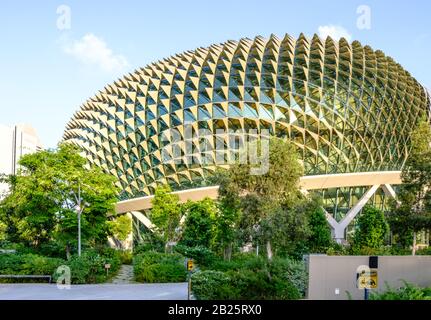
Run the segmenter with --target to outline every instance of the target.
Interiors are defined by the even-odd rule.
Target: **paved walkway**
[[[58,289],[56,284],[0,284],[0,300],[187,300],[187,283],[170,283],[168,284],[110,284],[88,285],[72,285],[70,289]]]
[[[122,265],[116,276],[112,279],[111,283],[116,284],[129,284],[136,283],[134,280],[134,276],[133,267],[132,265]]]

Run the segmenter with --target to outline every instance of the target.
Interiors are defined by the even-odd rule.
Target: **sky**
[[[369,45],[375,50],[380,49],[408,70],[418,81],[431,90],[431,2],[427,0],[394,1],[386,0],[334,0],[280,1],[274,0],[162,1],[102,1],[98,0],[86,1],[44,1],[0,0],[0,124],[9,125],[20,123],[30,123],[37,131],[45,148],[53,148],[60,141],[66,124],[83,102],[123,75],[147,64],[184,51],[245,37],[253,38],[258,35],[266,37],[274,34],[281,38],[288,33],[296,38],[301,32],[310,37],[315,33],[321,36],[330,35],[337,38],[343,36],[352,41],[357,39],[364,45]]]

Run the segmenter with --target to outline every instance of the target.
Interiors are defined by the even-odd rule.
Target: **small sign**
[[[110,269],[111,265],[109,264],[105,264],[105,269]]]
[[[194,267],[194,264],[192,259],[188,259],[187,262],[187,269],[188,271],[192,271]]]
[[[361,271],[357,273],[357,285],[358,289],[375,289],[379,286],[377,286],[378,280],[378,274],[377,269],[371,269],[367,270],[361,270]]]

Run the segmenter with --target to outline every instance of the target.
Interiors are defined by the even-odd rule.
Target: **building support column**
[[[392,187],[388,183],[383,185],[374,185],[369,188],[361,198],[356,205],[351,208],[347,213],[345,217],[338,223],[330,214],[325,211],[327,220],[330,225],[332,229],[332,234],[337,243],[341,243],[345,241],[345,231],[348,226],[362,209],[368,202],[378,189],[381,187],[386,195],[390,197],[395,198],[395,192]]]

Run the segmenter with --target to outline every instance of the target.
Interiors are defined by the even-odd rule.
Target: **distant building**
[[[38,151],[42,149],[42,145],[34,128],[29,125],[23,124],[19,124],[14,126],[8,126],[0,125],[0,174],[16,174],[18,169],[18,162],[23,155]],[[7,185],[0,183],[0,199],[5,191],[7,191]]]

